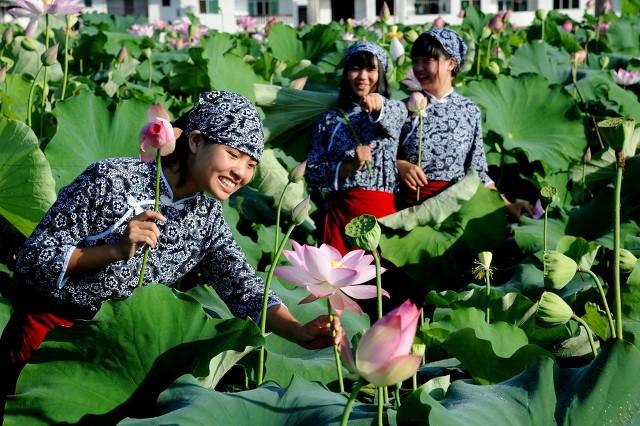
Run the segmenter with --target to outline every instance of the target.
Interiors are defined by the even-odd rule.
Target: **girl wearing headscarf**
[[[379,217],[395,213],[394,194],[397,182],[396,157],[400,130],[407,116],[407,110],[402,102],[389,99],[388,87],[385,75],[387,68],[387,56],[379,46],[367,41],[359,41],[350,46],[346,54],[337,108],[329,110],[317,121],[312,135],[305,176],[306,180],[311,191],[322,192],[328,196],[322,241],[337,248],[344,255],[351,247],[344,234],[344,226],[353,218],[366,213]]]
[[[459,35],[449,28],[432,28],[419,36],[413,44],[411,52],[413,71],[416,78],[420,83],[424,94],[428,99],[423,126],[421,164],[417,166],[419,137],[418,117],[411,117],[406,121],[401,133],[397,165],[402,184],[402,189],[398,204],[402,208],[408,207],[416,203],[418,187],[421,201],[435,195],[460,180],[471,170],[475,170],[483,183],[491,189],[495,189],[495,184],[488,174],[488,170],[483,141],[480,110],[474,102],[453,90],[453,81],[460,69],[467,47]],[[511,203],[503,197],[510,213],[518,217],[523,209],[531,213],[531,206],[527,203]]]
[[[11,392],[21,369],[51,329],[57,326],[70,326],[75,318],[91,318],[106,300],[130,296],[136,288],[145,244],[151,247],[143,284],[162,283],[170,285],[190,272],[203,283],[211,283],[236,317],[260,319],[264,285],[235,242],[223,216],[221,203],[250,181],[263,152],[264,141],[262,125],[255,107],[245,98],[235,93],[221,91],[201,93],[197,104],[175,123],[174,131],[179,134],[175,151],[162,160],[161,201],[160,211],[144,210],[154,205],[156,162],[143,162],[136,158],[113,158],[93,163],[70,184],[61,190],[56,201],[17,255],[15,311],[0,340],[2,393]],[[309,349],[333,344],[327,317],[322,316],[302,326],[295,320],[273,292],[268,299],[267,328]]]

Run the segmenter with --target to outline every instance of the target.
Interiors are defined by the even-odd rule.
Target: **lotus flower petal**
[[[375,385],[380,387],[393,385],[403,381],[414,375],[420,365],[422,358],[420,355],[402,355],[394,358],[379,368],[375,370],[366,373],[362,373],[362,375],[366,380]]]
[[[295,285],[300,285],[305,286],[316,281],[308,272],[303,269],[293,266],[279,266],[274,270],[274,274],[279,278],[287,281]]]
[[[340,353],[343,364],[350,372],[357,374],[357,370],[353,355],[353,350],[350,343],[346,333],[343,333],[342,336],[340,348]]]
[[[354,299],[366,299],[375,298],[377,295],[377,290],[376,286],[370,285],[353,285],[349,286],[340,288],[340,290],[350,297]],[[390,297],[389,293],[386,290],[382,289],[382,296]]]

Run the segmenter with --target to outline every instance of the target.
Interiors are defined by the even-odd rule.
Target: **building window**
[[[255,16],[278,15],[278,0],[248,0],[248,11],[250,16]]]
[[[93,0],[84,0],[84,6],[87,7],[92,7],[93,5]]]
[[[440,13],[439,0],[417,0],[415,3],[415,13],[419,15],[422,14],[436,14]]]
[[[579,4],[579,0],[554,0],[554,9],[578,9],[580,8]]]
[[[218,4],[218,0],[200,0],[199,5],[199,9],[200,13],[202,13],[217,14],[219,10]]]
[[[499,11],[507,10],[511,10],[515,12],[521,11],[525,11],[530,10],[528,7],[528,0],[498,0],[498,7]]]
[[[165,7],[170,7],[171,5],[171,0],[162,0],[162,6]]]

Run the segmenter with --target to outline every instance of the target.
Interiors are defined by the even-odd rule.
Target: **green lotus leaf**
[[[544,249],[544,223],[543,219],[533,219],[525,216],[521,216],[519,225],[514,227],[515,239],[520,249],[526,254],[532,254],[540,252]],[[564,211],[560,210],[555,210],[560,218],[555,218],[550,214],[548,219],[547,240],[549,247],[553,247],[557,246],[559,239],[565,235],[568,221],[569,219]]]
[[[287,186],[289,179],[289,173],[285,167],[279,161],[273,149],[266,149],[263,154],[260,164],[257,168],[253,179],[251,185],[262,193],[273,198],[273,204],[275,209],[283,191],[286,185],[287,191],[284,196],[282,213],[288,216],[288,213],[304,199],[305,195],[305,189],[303,181],[292,183]]]
[[[255,89],[256,104],[262,108],[266,116],[264,120],[265,139],[270,146],[282,148],[287,154],[292,156],[299,161],[306,159],[308,142],[310,138],[312,126],[319,116],[335,105],[337,98],[337,93],[317,92],[287,88],[272,85],[256,84]]]
[[[454,286],[461,287],[460,277],[471,268],[471,264],[477,253],[486,250],[493,251],[504,239],[506,224],[506,217],[503,203],[496,192],[488,189],[480,182],[475,193],[468,201],[462,201],[457,211],[436,225],[419,225],[408,231],[389,228],[382,222],[382,236],[380,242],[382,256],[403,269],[413,278],[427,288],[445,288]],[[434,207],[441,208],[437,198],[447,196],[442,193],[432,198]],[[417,219],[407,218],[407,220],[419,223]],[[440,217],[434,213],[430,217]]]
[[[46,212],[56,199],[51,169],[49,163],[40,149],[37,137],[29,127],[23,122],[0,118],[0,214],[19,231],[26,236],[30,235]]]
[[[254,243],[251,238],[242,234],[238,229],[238,225],[240,221],[240,215],[237,209],[231,206],[229,202],[223,202],[223,215],[228,224],[235,241],[242,249],[245,255],[247,260],[250,265],[258,265],[258,263],[262,257],[262,252],[259,246]]]
[[[13,308],[9,300],[4,298],[5,297],[0,297],[0,336],[7,324],[13,312]]]
[[[45,153],[51,164],[57,189],[69,183],[92,163],[109,157],[138,156],[139,150],[139,133],[147,121],[147,111],[151,104],[135,100],[127,100],[119,102],[113,113],[109,110],[107,101],[87,92],[83,92],[75,96],[57,104],[53,112],[58,122],[56,133],[45,149]]]
[[[619,114],[624,117],[629,117],[640,123],[640,107],[637,96],[631,91],[617,85],[613,79],[609,71],[602,71],[591,75],[581,80],[577,84],[578,88],[582,97],[587,102],[598,102],[602,104],[609,110]]]
[[[34,77],[42,65],[41,56],[46,50],[44,44],[34,39],[31,39],[35,47],[35,51],[29,51],[23,48],[21,43],[25,36],[17,36],[11,45],[7,56],[16,61],[11,69],[11,74],[27,74]],[[47,80],[53,82],[61,80],[63,76],[62,68],[59,62],[47,68]],[[43,78],[43,70],[38,77],[40,84]]]
[[[267,42],[271,48],[274,57],[284,62],[291,63],[297,63],[303,59],[305,59],[305,50],[302,42],[298,37],[298,31],[294,28],[288,25],[281,23],[276,23],[269,28],[269,34],[267,38]]]
[[[271,382],[267,382],[257,389],[233,393],[218,392],[202,388],[192,377],[183,376],[167,390],[161,394],[158,403],[160,415],[154,418],[142,419],[127,419],[119,424],[127,426],[169,424],[181,425],[196,424],[212,424],[241,426],[248,425],[338,425],[347,400],[345,396],[330,391],[320,384],[307,381],[296,377],[284,389]],[[377,418],[377,409],[375,405],[356,402],[350,416],[349,425],[371,425]]]
[[[341,28],[336,28],[335,26],[318,24],[314,24],[307,33],[302,36],[302,40],[304,44],[304,57],[315,63],[319,60],[321,55],[324,55],[336,49],[336,41],[341,39],[342,33]],[[271,31],[268,39],[271,41]]]
[[[0,95],[1,106],[1,114],[5,117],[26,122],[27,114],[27,101],[31,83],[23,74],[11,74],[7,75],[5,84],[8,86],[6,92],[3,90]],[[35,99],[41,99],[41,96],[34,96]]]
[[[566,170],[571,163],[580,160],[586,147],[586,140],[584,134],[584,127],[581,121],[569,119],[566,114],[575,106],[575,101],[559,87],[551,87],[545,78],[534,75],[526,75],[515,78],[500,75],[495,81],[484,80],[470,83],[464,94],[482,107],[486,114],[483,131],[493,131],[502,136],[504,148],[508,150],[523,150],[530,162],[538,160],[552,171]]]
[[[588,325],[592,332],[604,341],[608,340],[611,336],[611,330],[605,311],[601,310],[598,305],[592,302],[587,302],[585,305],[585,314],[581,317]],[[590,352],[590,349],[586,350]]]
[[[478,426],[491,424],[497,426],[518,425],[576,425],[595,426],[605,424],[634,424],[640,421],[640,403],[634,392],[640,379],[640,351],[628,343],[617,342],[603,350],[595,361],[585,367],[561,369],[554,365],[553,360],[544,358],[510,380],[493,385],[481,386],[459,381],[452,382],[443,400],[437,401],[421,388],[405,399],[398,412],[398,424],[429,424],[433,426]]]
[[[627,279],[626,284],[621,285],[622,308],[623,318],[640,321],[640,262],[636,262],[636,265]]]
[[[640,54],[640,48],[638,42],[640,35],[640,25],[637,20],[630,17],[623,18],[614,20],[612,21],[607,31],[607,36],[609,47],[613,52],[622,52],[632,55],[636,55]]]
[[[583,238],[571,236],[562,236],[556,245],[556,250],[573,259],[581,270],[588,270],[592,267],[599,249],[600,245],[594,242],[589,242]]]
[[[561,84],[566,81],[570,74],[571,66],[569,55],[557,48],[538,41],[535,41],[521,45],[509,60],[512,75],[516,76],[527,73],[539,74],[545,77],[550,83],[557,84]]]
[[[218,320],[206,315],[201,305],[189,296],[162,285],[155,285],[136,290],[130,298],[105,303],[92,321],[76,321],[72,328],[58,328],[52,331],[20,375],[15,394],[8,399],[5,414],[5,425],[62,423],[113,424],[127,415],[139,416],[150,409],[160,392],[184,374],[207,376],[210,359],[219,353],[229,350],[242,351],[247,346],[258,346],[263,342],[257,325],[251,321],[240,319]]]

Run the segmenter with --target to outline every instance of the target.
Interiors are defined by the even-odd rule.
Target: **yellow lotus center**
[[[332,260],[331,263],[331,267],[334,268],[338,268],[342,267],[342,263],[341,262],[336,260]]]
[[[53,2],[53,0],[43,0],[43,3],[46,5],[51,5]]]

